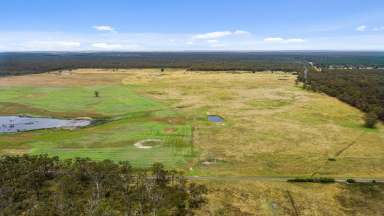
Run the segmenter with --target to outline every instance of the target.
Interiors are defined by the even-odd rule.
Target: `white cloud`
[[[6,32],[0,31],[0,51],[107,51],[184,51],[188,50],[192,51],[199,50],[232,50],[237,51],[242,50],[246,51],[267,50],[369,50],[384,50],[384,39],[381,33],[373,34],[359,34],[336,36],[334,35],[303,38],[297,37],[288,37],[278,36],[261,38],[255,35],[243,36],[235,35],[222,38],[204,39],[194,39],[195,34],[176,33],[126,33],[112,34],[78,33],[50,32]],[[367,28],[366,32],[370,31],[373,32],[373,26]],[[378,29],[381,26],[377,25]]]
[[[217,40],[207,40],[208,43],[213,44],[220,42]]]
[[[111,49],[109,50],[115,49],[119,49],[123,48],[123,45],[119,44],[102,43],[93,43],[91,46],[95,48],[102,49]]]
[[[202,34],[198,34],[193,36],[194,39],[203,40],[210,40],[217,39],[229,36],[236,35],[243,35],[250,34],[249,32],[240,30],[235,30],[237,31],[219,31],[206,33]]]
[[[216,39],[228,36],[232,34],[232,32],[228,31],[224,31],[220,32],[212,32],[203,34],[199,34],[194,36],[195,39],[200,39],[205,40],[212,39]]]
[[[195,43],[192,41],[188,41],[187,40],[186,45],[193,45]]]
[[[356,28],[356,31],[363,32],[367,29],[367,26],[363,25],[359,26]]]
[[[75,49],[81,47],[81,43],[80,42],[72,41],[30,41],[25,44],[25,45],[28,49],[45,50],[68,50]]]
[[[305,41],[304,39],[300,38],[290,38],[286,39],[279,37],[269,37],[262,40],[266,43],[283,43],[287,44],[298,43],[304,43]]]
[[[235,35],[249,35],[250,33],[251,32],[241,30],[237,30],[232,33]]]
[[[374,26],[373,31],[377,31],[375,32],[380,31],[384,31],[384,26],[379,26],[381,27],[375,27]]]
[[[289,39],[286,39],[285,42],[288,43],[301,43],[305,42],[305,40],[301,38],[293,38]]]
[[[58,41],[53,43],[56,44],[54,45],[65,47],[80,47],[81,45],[81,43],[80,42],[68,41]]]
[[[94,26],[92,27],[98,31],[104,31],[111,32],[115,32],[115,30],[112,26],[106,25],[96,25],[98,26]]]
[[[264,41],[265,42],[271,43],[282,42],[284,41],[284,39],[279,37],[267,37],[269,38],[265,38]]]

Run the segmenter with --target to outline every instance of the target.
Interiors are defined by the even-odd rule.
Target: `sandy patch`
[[[134,145],[136,148],[143,149],[150,149],[154,147],[152,146],[158,145],[162,143],[162,141],[158,139],[146,139],[135,143]]]

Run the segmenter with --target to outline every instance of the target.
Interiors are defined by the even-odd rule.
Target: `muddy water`
[[[42,129],[59,128],[70,129],[87,126],[91,124],[91,120],[76,120],[78,119],[69,120],[49,118],[21,117],[23,116],[0,116],[0,133],[8,133],[21,132]]]

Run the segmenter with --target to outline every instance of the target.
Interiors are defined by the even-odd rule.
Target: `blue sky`
[[[0,5],[0,51],[111,51],[170,51],[193,50],[384,50],[384,1],[380,0],[268,0],[114,0],[3,0]]]

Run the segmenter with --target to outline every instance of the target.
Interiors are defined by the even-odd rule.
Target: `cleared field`
[[[209,187],[209,205],[197,213],[200,215],[239,215],[243,216],[258,215],[293,215],[291,216],[304,215],[311,216],[316,215],[339,216],[346,215],[382,215],[384,208],[382,200],[384,196],[384,185],[361,185],[357,184],[353,185],[331,184],[292,184],[281,182],[274,183],[266,182],[238,181],[229,182],[227,181],[201,181]]]
[[[306,91],[294,84],[295,76],[284,73],[270,73],[188,72],[184,70],[168,70],[164,73],[154,69],[132,70],[99,70],[83,69],[70,72],[2,78],[0,80],[0,114],[24,114],[60,117],[91,117],[101,119],[106,119],[106,123],[74,131],[56,130],[46,130],[10,135],[0,135],[0,148],[3,153],[21,152],[36,153],[48,153],[64,157],[87,156],[97,159],[129,160],[138,165],[147,165],[156,161],[188,170],[190,175],[306,176],[317,175],[323,176],[384,177],[384,130],[382,126],[373,130],[362,128],[362,112],[326,95]],[[137,149],[133,144],[143,139],[161,139],[164,143],[149,149]],[[210,114],[217,114],[224,118],[226,122],[217,124],[208,122],[206,117]],[[94,91],[100,92],[100,98],[94,97]],[[337,160],[329,161],[330,157]]]
[[[375,130],[364,129],[362,120],[363,114],[356,109],[335,99],[322,94],[306,91],[294,84],[295,76],[283,73],[251,73],[189,72],[181,71],[165,73],[160,76],[149,73],[131,72],[122,82],[128,86],[133,85],[141,85],[140,93],[164,102],[178,109],[191,119],[195,127],[194,142],[201,150],[202,154],[194,160],[191,175],[232,175],[303,176],[373,176],[384,177],[383,155],[384,151],[384,131],[382,126]],[[206,121],[206,114],[216,114],[222,116],[225,120],[225,124],[213,124]],[[337,161],[328,161],[332,157]]]
[[[96,159],[128,160],[135,166],[142,167],[157,162],[184,170],[189,175],[212,176],[315,176],[384,178],[384,127],[380,124],[377,129],[367,129],[362,126],[363,113],[354,108],[326,95],[307,91],[295,85],[295,76],[284,73],[270,73],[188,72],[184,70],[168,70],[163,73],[155,69],[135,70],[100,70],[83,69],[70,72],[0,78],[0,115],[21,114],[70,118],[89,117],[103,121],[99,124],[76,130],[42,130],[17,134],[0,134],[0,154],[19,154],[24,153],[57,155],[63,158],[78,157],[89,157]],[[203,181],[210,189],[208,206],[201,210],[200,215],[226,215],[266,215],[380,215],[384,207],[380,203],[384,196],[381,185],[362,186],[301,184],[292,184],[280,182],[226,181]],[[162,141],[148,148],[138,148],[134,143],[149,139]],[[207,122],[207,115],[218,115],[224,118],[224,123]],[[100,98],[94,97],[94,91],[100,92]]]
[[[29,76],[2,80],[0,99],[0,114],[22,114],[38,116],[65,117],[69,118],[90,117],[104,121],[93,126],[75,130],[41,130],[16,134],[6,134],[0,135],[0,152],[5,153],[24,153],[57,155],[63,158],[78,157],[89,157],[95,159],[129,160],[134,166],[148,166],[156,162],[161,162],[170,167],[179,167],[184,165],[194,153],[191,147],[191,126],[186,118],[179,113],[158,102],[146,97],[137,94],[134,88],[122,85],[120,78],[112,79],[108,82],[97,76],[99,80],[78,82],[83,75],[70,77],[54,74],[38,76]],[[135,143],[147,139],[155,139],[161,141],[150,148],[142,149],[134,146]],[[94,91],[100,92],[100,97],[94,97]],[[46,81],[39,83],[40,77]],[[29,85],[24,82],[30,80]]]

